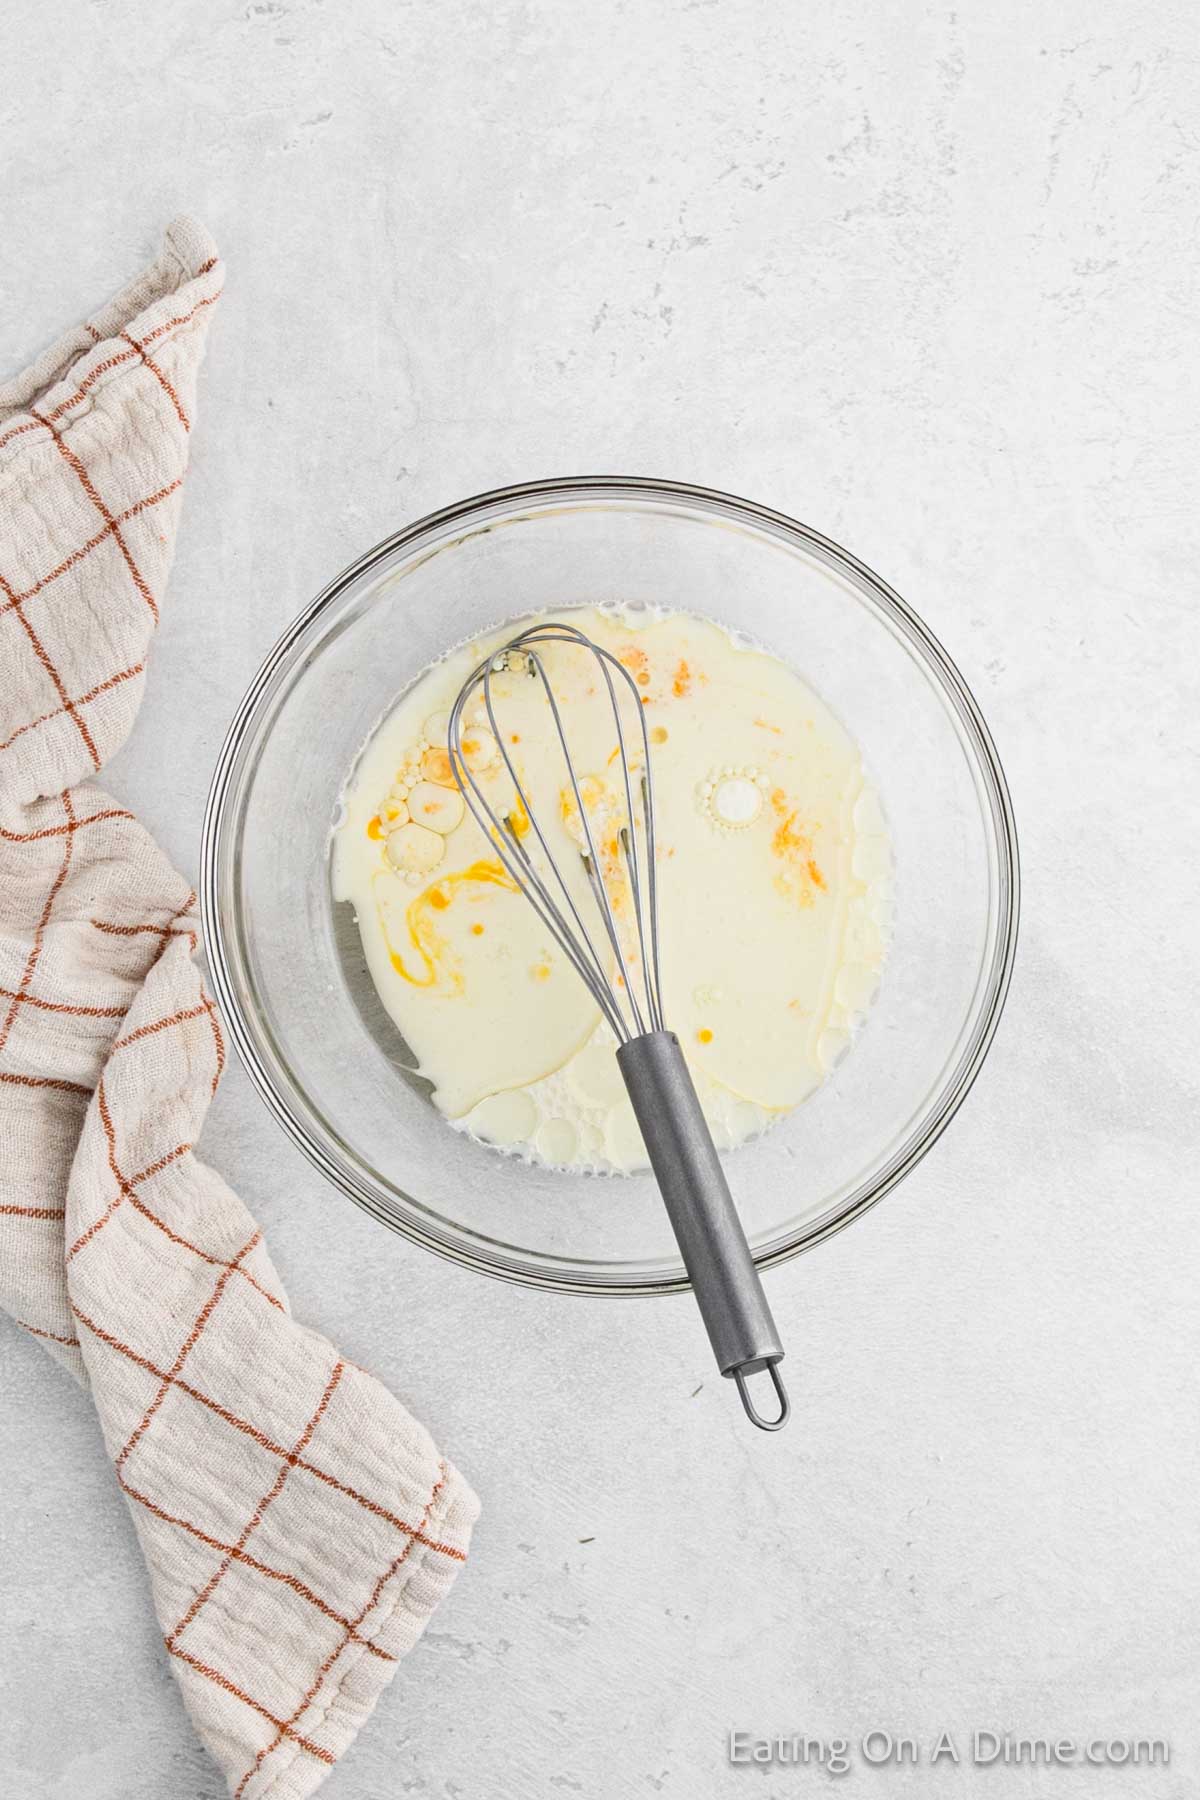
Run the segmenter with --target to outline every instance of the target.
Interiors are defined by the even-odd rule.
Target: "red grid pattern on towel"
[[[303,1747],[308,1748],[306,1741],[296,1736],[295,1727],[316,1698],[339,1656],[375,1609],[387,1585],[406,1561],[416,1541],[427,1541],[422,1536],[422,1530],[434,1506],[446,1479],[444,1463],[425,1506],[420,1525],[404,1548],[382,1572],[361,1612],[345,1629],[344,1637],[317,1670],[314,1681],[302,1697],[294,1713],[285,1721],[277,1721],[277,1736],[265,1749],[260,1750],[235,1791],[235,1800],[240,1800],[248,1784],[285,1737],[294,1737]]]
[[[35,1326],[24,1320],[18,1320],[17,1323],[25,1330],[33,1335],[59,1344],[68,1347],[79,1348],[79,1341],[77,1337],[54,1333]]]
[[[438,1474],[417,1523],[406,1521],[328,1472],[305,1455],[347,1366],[338,1358],[313,1413],[297,1440],[289,1447],[277,1442],[262,1428],[234,1414],[185,1380],[181,1371],[216,1311],[229,1277],[257,1239],[252,1239],[224,1269],[187,1333],[170,1368],[165,1370],[73,1306],[79,1325],[111,1349],[151,1375],[160,1383],[142,1418],[114,1460],[121,1488],[135,1504],[220,1554],[223,1560],[164,1641],[170,1654],[226,1690],[274,1726],[276,1734],[245,1773],[236,1791],[240,1796],[266,1759],[286,1738],[317,1759],[332,1761],[331,1755],[297,1728],[347,1646],[354,1642],[385,1662],[396,1660],[365,1636],[362,1630],[417,1543],[455,1562],[465,1561],[464,1551],[428,1535],[426,1527],[446,1480],[445,1464],[439,1463]],[[314,1678],[287,1719],[281,1718],[222,1674],[181,1647],[179,1642],[234,1562],[290,1589],[325,1617],[339,1625],[343,1635],[314,1672]],[[188,1520],[170,1513],[132,1483],[123,1472],[130,1455],[145,1436],[168,1390],[172,1388],[250,1437],[281,1461],[276,1478],[256,1507],[234,1543]],[[298,1469],[325,1483],[395,1528],[405,1542],[380,1572],[365,1603],[352,1619],[314,1592],[296,1573],[267,1564],[245,1548],[292,1471]]]
[[[13,728],[0,745],[0,754],[37,729],[65,716],[73,723],[95,771],[103,761],[84,709],[145,672],[142,659],[110,669],[73,696],[46,641],[50,637],[70,645],[78,631],[76,591],[51,608],[38,628],[25,611],[30,602],[48,593],[65,575],[76,571],[109,539],[115,543],[137,593],[157,623],[158,605],[127,543],[124,527],[181,490],[182,473],[114,510],[105,501],[87,467],[65,439],[60,424],[103,378],[135,358],[149,371],[168,398],[185,434],[191,428],[177,391],[147,346],[167,340],[216,303],[221,293],[220,281],[186,308],[173,311],[139,339],[124,331],[119,335],[126,348],[104,354],[84,368],[70,395],[45,412],[31,404],[26,418],[0,431],[0,450],[13,439],[38,428],[46,432],[101,520],[101,528],[23,588],[17,588],[0,569],[0,623],[8,614],[16,621],[54,689],[59,704],[34,713]],[[38,994],[34,982],[54,908],[71,870],[75,832],[85,825],[133,816],[119,807],[78,815],[70,789],[61,794],[64,824],[24,833],[0,826],[0,843],[27,845],[58,834],[64,837],[63,857],[50,887],[17,987],[0,986],[0,1063],[21,1007],[83,1017],[121,1018],[125,1006],[103,1007],[64,1003]],[[86,1094],[82,1085],[28,1071],[2,1067],[0,1084]],[[212,1002],[203,996],[217,1050],[217,1077],[224,1065],[224,1047]],[[208,259],[197,272],[197,279],[218,269],[217,258]],[[100,334],[90,324],[85,327],[95,344],[101,344]]]
[[[0,826],[0,841],[16,844],[30,843],[60,836],[73,836],[75,832],[85,826],[116,819],[132,820],[135,816],[125,808],[112,807],[99,810],[83,818],[77,818],[64,825],[42,828],[28,833],[14,832]]]
[[[237,1792],[241,1795],[268,1757],[286,1742],[325,1764],[336,1758],[299,1727],[347,1646],[354,1645],[386,1664],[396,1659],[371,1640],[364,1629],[389,1585],[418,1544],[455,1562],[466,1560],[463,1551],[428,1534],[425,1527],[444,1484],[444,1464],[417,1521],[403,1519],[381,1501],[363,1493],[307,1454],[347,1364],[339,1358],[304,1430],[289,1446],[279,1442],[262,1423],[244,1418],[183,1378],[186,1364],[214,1316],[231,1279],[240,1278],[268,1306],[283,1311],[283,1304],[243,1264],[261,1238],[257,1230],[231,1258],[194,1242],[168,1224],[137,1191],[188,1154],[190,1145],[173,1145],[130,1174],[122,1165],[104,1073],[100,1075],[94,1098],[115,1191],[104,1208],[65,1251],[68,1263],[95,1241],[123,1203],[131,1205],[170,1242],[218,1272],[211,1288],[169,1367],[161,1368],[73,1304],[78,1322],[99,1341],[151,1374],[159,1385],[113,1461],[119,1482],[130,1501],[221,1559],[164,1641],[170,1653],[196,1674],[220,1687],[270,1725],[275,1735],[242,1776]],[[273,1585],[284,1587],[340,1630],[338,1642],[317,1667],[289,1717],[281,1716],[209,1662],[191,1653],[180,1641],[235,1564]],[[167,1510],[128,1478],[125,1465],[153,1427],[167,1393],[174,1389],[279,1459],[278,1473],[236,1538]],[[266,1561],[247,1547],[295,1470],[332,1489],[398,1532],[402,1545],[381,1570],[365,1603],[353,1617],[316,1591],[296,1572]],[[77,832],[96,818],[128,817],[117,808],[80,816],[70,791],[62,794],[63,825],[7,837],[27,845],[57,836],[63,840],[18,988],[0,990],[8,1001],[1,1044],[21,1004],[39,1006],[50,1013],[121,1018],[126,1008],[52,1002],[32,991],[47,932],[70,871]],[[206,994],[198,1001],[115,1038],[108,1059],[171,1029],[182,1030],[202,1018],[211,1030],[215,1061],[223,1060],[223,1044],[212,1001]],[[92,925],[111,937],[157,937],[159,952],[176,935],[195,941],[194,932],[175,923],[196,904],[191,893],[165,924],[148,921],[127,925],[93,920]],[[0,1214],[60,1222],[65,1208],[3,1206]],[[72,1349],[79,1339],[22,1321],[32,1334]],[[38,1083],[46,1079],[4,1071],[13,1079]]]
[[[28,990],[43,950],[46,930],[57,898],[68,876],[73,853],[73,830],[68,830],[60,866],[48,891],[43,909],[36,927],[32,945],[23,970],[18,988],[14,990],[0,989],[0,993],[11,1001],[0,1029],[0,1053],[4,1050],[20,1004],[32,1002],[34,998]],[[72,799],[68,790],[61,796],[66,824],[72,828],[76,823]]]
[[[186,1184],[190,1144],[158,1141],[144,1128],[127,1141],[115,1095],[154,1085],[153,1060],[176,1044],[181,1065],[191,1071],[208,1041],[214,1092],[227,1054],[215,1006],[191,969],[162,990],[174,1002],[157,1017],[148,1006],[129,1019],[130,968],[146,977],[159,961],[196,950],[195,896],[131,917],[83,910],[71,889],[88,828],[124,829],[134,816],[91,790],[67,788],[55,802],[31,802],[25,817],[5,811],[0,847],[19,867],[31,902],[32,937],[0,985],[0,1088],[27,1090],[22,1104],[64,1105],[55,1095],[85,1099],[98,1176],[106,1166],[111,1187],[94,1186],[91,1218],[72,1217],[66,1242],[67,1205],[3,1203],[0,1215],[40,1257],[45,1240],[57,1237],[67,1268],[69,1311],[82,1329],[84,1358],[95,1383],[104,1353],[156,1384],[145,1404],[111,1384],[130,1414],[113,1460],[118,1482],[148,1526],[187,1546],[190,1599],[163,1640],[172,1658],[271,1727],[271,1740],[253,1753],[262,1726],[245,1731],[247,1768],[226,1770],[240,1797],[282,1744],[328,1766],[336,1753],[319,1741],[322,1718],[306,1719],[349,1646],[383,1665],[397,1659],[372,1638],[371,1621],[417,1544],[430,1556],[461,1564],[465,1551],[428,1528],[449,1476],[444,1462],[412,1496],[413,1518],[345,1477],[366,1467],[351,1420],[333,1435],[330,1422],[343,1384],[370,1379],[340,1357],[325,1369],[302,1430],[279,1427],[286,1407],[241,1408],[236,1376],[205,1374],[205,1359],[229,1307],[262,1309],[255,1340],[266,1345],[269,1322],[288,1318],[284,1301],[248,1263],[262,1242],[257,1229],[235,1250],[206,1240],[207,1211],[180,1212],[173,1183]],[[109,475],[84,461],[69,434],[93,392],[113,374],[152,385],[175,430],[190,433],[190,413],[162,358],[162,346],[220,297],[217,284],[149,330],[131,328],[104,342],[94,325],[70,393],[0,429],[0,452],[13,441],[54,445],[59,480],[95,514],[96,528],[82,542],[61,544],[43,570],[0,571],[0,628],[20,633],[43,691],[0,740],[0,775],[68,720],[57,741],[81,745],[94,771],[109,753],[109,707],[131,717],[146,659],[139,649],[160,613],[143,554],[160,539],[138,538],[128,529],[180,492],[183,477],[158,469],[155,488],[121,505],[105,489]],[[240,1524],[191,1504],[172,1505],[173,1492],[154,1494],[154,1456],[138,1476],[149,1444],[180,1425],[168,1423],[173,1397],[229,1442],[233,1457],[251,1441],[277,1468]],[[229,1629],[232,1585],[249,1580],[268,1596],[288,1595],[325,1633],[286,1710],[222,1667],[212,1622]],[[118,1288],[87,1279],[123,1211],[126,1229],[136,1217],[161,1247],[164,1285],[198,1299],[172,1355],[150,1355],[129,1340],[140,1335],[130,1316],[111,1317],[123,1300]],[[320,1590],[313,1568],[289,1566],[286,1508],[307,1495],[335,1496],[380,1535],[379,1557],[360,1569],[354,1598]],[[85,924],[129,966],[112,970],[111,1003],[96,981],[103,960],[88,952],[88,991],[72,990],[45,949],[58,925],[70,933]],[[123,585],[130,608],[125,639],[98,629],[80,646],[89,621],[80,583]],[[66,1074],[49,1073],[70,1021],[112,1022],[112,1030],[86,1039]],[[30,1334],[66,1349],[80,1350],[80,1337],[21,1318]],[[90,1083],[66,1078],[83,1071],[90,1046],[97,1065]],[[103,645],[114,660],[109,668],[88,668]],[[201,264],[194,281],[218,269],[214,258]]]
[[[136,563],[123,534],[119,518],[109,510],[82,461],[67,444],[59,428],[43,415],[30,408],[31,418],[46,426],[58,451],[77,478],[84,492],[104,522],[106,534],[111,535],[125,563],[137,591],[149,609],[156,624],[159,617],[158,605]]]
[[[9,594],[0,606],[0,615],[35,597],[52,583],[74,568],[111,534],[112,526],[106,526],[65,557],[37,581],[23,591]],[[158,505],[181,489],[183,477],[178,477],[145,498],[115,515],[115,522],[118,526],[127,523],[148,509]]]
[[[22,609],[22,601],[4,577],[0,574],[0,588],[6,596],[8,607],[26,634],[35,655],[47,673],[61,702],[61,706],[49,710],[15,729],[6,741],[5,748],[39,724],[66,713],[78,729],[96,771],[101,767],[101,759],[92,735],[77,707],[84,702],[72,700],[60,674],[33,625]]]
[[[220,297],[221,290],[219,286],[215,291],[201,297],[189,310],[162,323],[141,339],[141,347],[131,347],[121,352],[116,352],[89,368],[71,395],[42,418],[31,408],[27,419],[0,432],[0,449],[4,448],[10,440],[39,426],[49,429],[84,398],[97,381],[112,370],[141,356],[144,346],[188,325],[203,310],[213,305]],[[216,266],[215,259],[197,271],[198,277],[208,273]]]
[[[95,746],[81,716],[80,709],[124,682],[144,673],[144,664],[139,663],[108,678],[92,687],[86,694],[71,699],[65,698],[61,706],[49,710],[13,730],[7,739],[0,742],[0,751],[6,750],[28,732],[65,714],[69,716],[78,728],[90,755],[96,760]]]
[[[151,934],[160,938],[160,950],[171,937],[186,936],[194,953],[198,946],[198,936],[194,927],[178,925],[179,920],[192,913],[197,904],[197,895],[193,889],[184,901],[173,912],[165,924],[150,922],[128,923],[107,921],[93,918],[90,922],[95,929],[111,936],[133,937]],[[202,1003],[203,1009],[208,1009],[211,1004],[204,996]],[[218,1060],[223,1063],[223,1045]],[[218,1036],[220,1026],[215,1026]]]
[[[457,1561],[465,1561],[465,1553],[454,1546],[425,1535],[428,1507],[418,1525],[413,1525],[301,1454],[289,1449],[250,1421],[239,1416],[176,1374],[171,1384],[176,1390],[224,1421],[228,1425],[252,1439],[272,1455],[295,1459],[295,1466],[348,1498],[366,1511],[389,1524],[406,1537],[414,1538],[430,1549]],[[167,1373],[152,1360],[108,1332],[74,1304],[72,1309],[77,1320],[101,1342],[160,1381],[167,1379]]]
[[[339,1613],[296,1576],[265,1563],[246,1551],[241,1540],[236,1544],[226,1542],[205,1532],[187,1520],[167,1512],[148,1496],[132,1486],[124,1474],[120,1477],[122,1489],[134,1501],[163,1522],[178,1528],[224,1556],[228,1562],[237,1562],[272,1580],[280,1582],[296,1593],[316,1610],[344,1629],[352,1641],[360,1644],[372,1655],[384,1662],[396,1662],[396,1658],[356,1631],[351,1620]],[[77,1346],[79,1339],[61,1338],[55,1341]],[[46,1337],[53,1334],[35,1333]]]
[[[176,414],[185,432],[190,432],[191,424],[175,389],[159,365],[150,355],[143,344],[134,339],[128,332],[122,331],[120,337],[131,346],[168,396]]]
[[[169,1366],[162,1368],[72,1302],[78,1323],[96,1339],[155,1378],[155,1393],[114,1459],[118,1480],[130,1501],[221,1559],[164,1641],[169,1652],[188,1668],[226,1692],[271,1726],[275,1735],[242,1776],[237,1792],[241,1795],[268,1757],[286,1742],[325,1764],[335,1761],[333,1753],[304,1732],[300,1725],[345,1649],[352,1644],[387,1664],[396,1660],[363,1630],[388,1587],[419,1542],[431,1552],[457,1562],[465,1560],[463,1551],[428,1534],[425,1529],[446,1477],[443,1464],[418,1520],[406,1520],[308,1455],[346,1365],[339,1357],[303,1431],[290,1445],[279,1442],[264,1423],[245,1418],[184,1378],[184,1371],[233,1278],[241,1278],[263,1304],[282,1311],[282,1304],[243,1264],[261,1239],[257,1230],[231,1258],[191,1241],[157,1214],[136,1191],[188,1154],[189,1145],[174,1145],[131,1174],[123,1168],[104,1073],[94,1095],[115,1190],[106,1206],[66,1251],[68,1262],[94,1242],[122,1204],[129,1204],[171,1242],[218,1273]],[[236,1565],[272,1585],[284,1587],[341,1631],[336,1645],[318,1666],[286,1718],[180,1642],[232,1567]],[[278,1473],[235,1538],[162,1506],[128,1477],[125,1465],[153,1428],[167,1394],[173,1389],[279,1459]],[[380,1572],[364,1606],[353,1616],[314,1590],[297,1572],[257,1557],[248,1546],[294,1470],[329,1487],[398,1532],[402,1544]],[[9,1013],[36,998],[30,992],[49,925],[69,871],[76,832],[98,814],[78,816],[71,794],[62,795],[63,827],[13,835],[25,843],[60,834],[64,850],[49,887],[20,988],[10,996]],[[207,997],[114,1039],[109,1059],[170,1029],[183,1030],[202,1017],[212,1028],[214,1051],[223,1049],[212,1002]],[[165,925],[149,921],[117,929],[116,936],[157,936],[160,950],[179,931],[174,922],[195,904],[192,894]],[[2,1208],[3,1213],[59,1221],[66,1215],[64,1208]],[[124,1009],[46,1004],[54,1013],[122,1014]],[[80,1340],[29,1324],[27,1330],[65,1346],[76,1347]]]

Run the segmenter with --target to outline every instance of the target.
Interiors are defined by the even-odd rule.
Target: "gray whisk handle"
[[[776,1429],[785,1423],[790,1409],[777,1366],[785,1354],[676,1034],[663,1029],[633,1039],[618,1047],[617,1058],[721,1374],[735,1379],[748,1416],[763,1429]],[[766,1419],[757,1412],[746,1389],[746,1376],[768,1369],[780,1405],[779,1417]]]

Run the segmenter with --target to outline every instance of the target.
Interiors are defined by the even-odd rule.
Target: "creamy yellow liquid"
[[[558,615],[615,654],[635,678],[651,744],[664,1014],[684,1048],[717,1144],[729,1148],[760,1131],[812,1094],[845,1050],[875,991],[885,952],[891,903],[891,857],[884,821],[852,738],[808,686],[779,660],[688,614],[576,609]],[[448,712],[467,674],[518,629],[512,624],[451,654],[424,672],[374,734],[349,777],[333,852],[334,897],[353,903],[369,969],[383,1004],[433,1086],[433,1100],[452,1123],[486,1140],[558,1167],[625,1173],[646,1166],[645,1150],[615,1061],[613,1035],[561,949],[515,886],[457,791],[445,747]],[[596,919],[580,860],[578,816],[540,682],[520,670],[498,674],[492,685],[496,724],[536,816],[590,926]],[[593,658],[555,646],[545,653],[598,843],[623,793],[611,711]],[[511,810],[515,791],[480,698],[467,711],[463,751],[498,814]],[[608,870],[629,919],[620,856]]]

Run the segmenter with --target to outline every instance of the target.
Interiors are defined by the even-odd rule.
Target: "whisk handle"
[[[677,1036],[662,1029],[633,1039],[618,1047],[617,1058],[721,1374],[735,1379],[745,1408],[754,1423],[765,1429],[778,1429],[788,1418],[789,1404],[776,1366],[785,1354]],[[746,1376],[768,1368],[780,1406],[779,1417],[765,1420],[755,1409],[745,1386]]]

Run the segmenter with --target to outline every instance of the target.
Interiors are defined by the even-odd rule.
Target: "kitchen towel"
[[[221,1023],[196,966],[197,900],[136,819],[92,781],[133,726],[174,545],[200,366],[224,270],[207,234],[187,219],[175,221],[153,266],[0,392],[0,1241],[0,1303],[89,1389],[145,1555],[156,1614],[192,1720],[239,1800],[301,1800],[348,1746],[463,1563],[478,1502],[425,1430],[379,1382],[293,1318],[259,1231],[239,1197],[191,1151],[225,1062]]]

